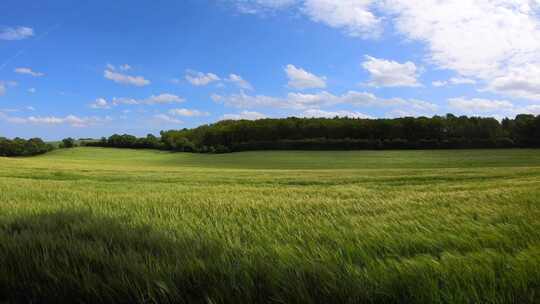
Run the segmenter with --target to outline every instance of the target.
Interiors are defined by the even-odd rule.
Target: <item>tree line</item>
[[[159,138],[153,135],[139,138],[128,134],[120,135],[116,134],[98,141],[86,142],[87,146],[145,149],[157,149],[175,151],[205,153],[222,153],[255,150],[351,150],[374,149],[454,149],[477,148],[511,148],[540,147],[540,115],[518,114],[514,119],[506,118],[500,122],[494,118],[458,116],[447,114],[446,116],[422,117],[409,117],[390,119],[330,118],[305,118],[263,119],[254,121],[242,120],[227,120],[191,129],[161,131]]]
[[[16,157],[33,156],[43,154],[51,151],[57,148],[72,148],[78,145],[76,140],[72,138],[66,138],[57,144],[53,144],[44,142],[41,138],[32,138],[27,140],[19,137],[13,139],[9,139],[4,137],[0,137],[0,157]]]
[[[32,138],[27,140],[20,138],[9,139],[0,137],[0,156],[10,157],[17,156],[32,156],[46,153],[54,149],[53,145],[45,143],[42,139],[38,138]]]

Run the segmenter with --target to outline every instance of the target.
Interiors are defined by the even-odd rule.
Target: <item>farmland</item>
[[[248,152],[217,155],[95,148],[60,149],[32,158],[0,158],[0,302],[18,302],[235,303],[538,303],[540,299],[540,151],[532,149],[510,150],[306,152]]]

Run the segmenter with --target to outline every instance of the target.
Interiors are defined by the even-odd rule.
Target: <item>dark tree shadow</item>
[[[201,276],[200,266],[192,262],[202,259],[212,261],[224,251],[217,243],[210,240],[197,240],[193,237],[173,238],[148,226],[136,226],[129,224],[127,219],[98,216],[89,212],[63,211],[59,212],[12,218],[0,218],[0,303],[172,303],[184,303],[205,302],[209,296],[205,286],[195,286],[201,282],[211,283],[214,279],[204,280]]]

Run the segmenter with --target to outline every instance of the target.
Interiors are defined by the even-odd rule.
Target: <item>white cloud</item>
[[[228,78],[225,80],[228,82],[234,83],[237,86],[242,89],[249,90],[253,90],[253,86],[247,81],[242,78],[241,76],[234,74],[230,74]]]
[[[222,120],[255,120],[267,118],[268,117],[264,114],[258,112],[250,111],[242,111],[241,113],[235,114],[226,114],[222,116]]]
[[[508,73],[504,75],[494,78],[488,86],[488,90],[496,92],[503,92],[514,97],[518,97],[536,100],[540,100],[540,65],[525,64],[523,67],[510,69]]]
[[[289,80],[288,85],[289,87],[297,89],[323,88],[326,88],[326,77],[320,77],[308,72],[302,68],[298,68],[291,64],[289,64],[285,69],[285,71]]]
[[[373,0],[305,0],[303,6],[302,11],[314,21],[323,23],[331,27],[343,29],[351,36],[358,36],[366,38],[375,37],[379,36],[381,32],[381,20],[375,14],[370,11],[370,7],[376,2]]]
[[[9,87],[13,87],[18,85],[18,83],[14,81],[0,81],[0,96],[4,95],[7,91],[8,86]]]
[[[183,121],[177,119],[173,117],[171,117],[165,114],[157,114],[153,116],[154,120],[155,121],[159,123],[174,124],[183,124]]]
[[[318,109],[311,109],[303,112],[301,116],[311,118],[331,118],[338,117],[359,118],[371,118],[370,116],[359,112],[345,111],[326,111]]]
[[[36,93],[37,90],[34,88],[30,88],[29,87],[28,92],[33,94]]]
[[[239,94],[233,94],[228,96],[214,95],[211,98],[216,102],[226,104],[224,105],[245,109],[259,107],[281,108],[290,109],[303,109],[308,107],[319,106],[333,101],[334,96],[326,92],[315,94],[309,94],[289,93],[287,97],[283,98],[260,95],[249,95],[244,92],[240,92]]]
[[[38,72],[33,71],[31,68],[23,67],[19,67],[21,68],[17,68],[13,71],[19,74],[23,74],[30,75],[34,77],[41,77],[45,75],[44,73]]]
[[[449,85],[461,85],[468,84],[473,85],[477,83],[476,80],[470,78],[458,77],[453,77],[446,81],[433,81],[432,84],[435,87],[441,87]]]
[[[94,109],[107,109],[111,108],[111,105],[103,98],[98,98],[95,102],[90,104],[90,107]]]
[[[459,111],[463,113],[471,114],[484,113],[495,113],[503,111],[506,112],[513,111],[515,108],[511,102],[503,100],[492,100],[477,98],[468,99],[463,97],[457,98],[452,98],[448,100],[449,105],[451,109]]]
[[[375,36],[382,31],[384,21],[399,33],[408,41],[418,41],[425,45],[427,51],[426,60],[438,68],[455,71],[466,82],[436,81],[433,86],[467,84],[486,83],[489,90],[506,96],[538,100],[538,71],[540,67],[540,0],[379,0],[314,0],[276,1],[268,0],[254,1],[228,0],[241,4],[252,4],[256,6],[275,10],[279,9],[290,8],[307,16],[316,22],[321,22],[331,27],[344,29],[350,34],[363,37]],[[407,86],[416,84],[411,77],[405,77],[404,82]]]
[[[227,96],[225,96],[214,94],[210,97],[213,101],[218,103],[222,103],[226,105],[241,108],[249,108],[259,106],[267,106],[271,107],[280,105],[282,102],[282,100],[278,98],[261,95],[254,96],[245,94],[246,93],[242,92],[238,94],[234,94]]]
[[[442,87],[447,85],[449,83],[446,81],[433,81],[432,84],[434,87]]]
[[[177,103],[181,103],[185,101],[185,99],[176,95],[167,93],[163,93],[165,94],[156,95],[152,95],[151,97],[141,100],[136,100],[136,104],[143,104],[147,105],[164,104]]]
[[[449,81],[451,84],[456,85],[468,84],[472,85],[477,83],[476,80],[468,78],[458,77],[454,77],[449,80]]]
[[[529,105],[519,110],[518,113],[527,113],[536,115],[540,115],[540,105]]]
[[[383,6],[386,11],[392,14],[396,28],[407,38],[424,42],[428,48],[430,61],[439,67],[456,71],[466,77],[480,78],[489,83],[489,87],[497,92],[512,96],[536,96],[536,82],[525,80],[538,78],[537,70],[540,65],[540,28],[538,18],[538,11],[540,2],[528,0],[477,0],[473,1],[453,0],[421,0],[416,1],[406,0],[385,0]],[[513,79],[506,75],[515,73]]]
[[[80,128],[96,125],[102,124],[108,122],[113,119],[109,117],[102,118],[98,117],[80,117],[73,115],[68,115],[64,117],[48,116],[40,116],[18,117],[10,117],[5,115],[1,118],[11,123],[22,124],[47,125],[67,125]]]
[[[122,105],[155,105],[177,103],[181,103],[185,101],[185,99],[179,96],[173,94],[165,93],[158,95],[153,95],[149,97],[144,99],[124,98],[113,98],[110,102],[103,98],[98,98],[97,100],[90,104],[90,107],[96,109],[108,109],[115,106]]]
[[[104,72],[104,77],[117,83],[128,85],[139,86],[139,87],[146,86],[150,84],[150,81],[141,76],[132,76],[118,72],[115,70],[114,66],[113,66],[109,64]]]
[[[379,36],[382,31],[381,19],[369,10],[377,2],[374,0],[273,0],[228,0],[234,3],[240,12],[251,14],[264,14],[270,11],[293,8],[305,15],[315,22],[322,23],[334,28],[341,29],[348,34],[352,36],[359,36],[365,38],[370,38]]]
[[[328,92],[322,92],[314,94],[290,93],[285,97],[281,98],[262,95],[255,95],[257,96],[248,95],[243,92],[239,94],[233,94],[228,96],[214,95],[211,98],[216,102],[243,109],[257,108],[262,107],[301,110],[312,110],[327,106],[332,106],[341,104],[362,107],[408,108],[420,112],[428,114],[436,111],[438,107],[434,104],[424,101],[412,99],[392,98],[388,99],[380,98],[371,93],[363,92],[350,91],[342,95],[337,96]]]
[[[432,84],[435,87],[441,87],[449,85],[461,85],[468,84],[473,85],[477,83],[476,80],[468,78],[460,77],[453,77],[446,81],[433,81]]]
[[[0,40],[22,40],[33,36],[34,35],[34,31],[32,28],[19,26],[20,27],[10,27],[0,28]]]
[[[204,74],[205,73],[189,70],[188,70],[185,76],[185,79],[190,83],[195,86],[205,86],[213,82],[217,81],[221,80],[220,79],[217,75],[212,73],[208,73]]]
[[[257,14],[278,9],[281,9],[289,7],[297,2],[297,0],[232,0],[235,4],[238,10],[243,13],[250,14]]]
[[[210,113],[197,110],[194,110],[182,108],[180,109],[173,109],[169,110],[168,114],[175,116],[195,117],[204,116],[208,116],[211,114]]]
[[[370,73],[371,79],[369,84],[378,87],[417,87],[421,85],[417,82],[418,75],[418,70],[416,66],[413,62],[408,61],[404,63],[388,60],[375,58],[370,56],[366,56],[366,61],[363,62],[362,66]]]
[[[118,71],[116,70],[124,71],[128,71],[132,69],[132,67],[128,64],[124,64],[117,66],[116,66],[112,64],[108,63],[107,65],[106,63],[106,69],[113,71]]]

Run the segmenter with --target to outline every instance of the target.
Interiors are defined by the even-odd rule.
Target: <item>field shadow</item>
[[[196,286],[197,282],[206,282],[211,283],[215,280],[201,278],[201,265],[189,263],[200,260],[210,261],[215,259],[223,252],[223,248],[211,240],[197,240],[195,236],[173,237],[148,226],[130,224],[128,218],[116,218],[97,215],[90,212],[68,211],[57,212],[11,218],[0,217],[0,303],[181,303],[190,303],[207,302],[206,286]]]

